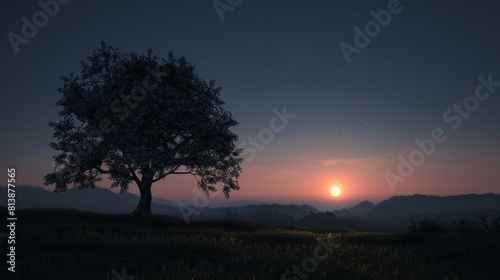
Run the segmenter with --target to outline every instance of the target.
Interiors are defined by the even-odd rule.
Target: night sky
[[[365,200],[377,201],[395,195],[420,193],[442,195],[499,192],[500,186],[500,84],[500,2],[478,0],[450,1],[301,1],[215,1],[220,9],[231,7],[219,16],[212,1],[65,1],[33,37],[11,43],[12,36],[23,37],[23,16],[29,21],[43,8],[35,1],[9,1],[2,1],[1,13],[3,41],[0,45],[2,56],[1,164],[4,168],[1,181],[7,182],[7,168],[16,166],[18,184],[43,185],[43,175],[52,171],[52,157],[55,153],[48,145],[53,139],[48,123],[59,119],[56,104],[60,94],[55,90],[63,84],[58,76],[80,71],[79,63],[104,40],[121,51],[145,53],[149,47],[159,56],[166,57],[171,50],[176,57],[185,56],[204,80],[216,79],[216,85],[223,87],[221,97],[239,124],[234,130],[245,153],[239,191],[231,193],[231,200],[252,200],[286,203],[310,203],[324,209],[341,207]],[[191,203],[197,182],[190,176],[167,178],[153,185],[153,195],[166,199]],[[400,176],[398,165],[418,148],[414,141],[431,138],[435,128],[439,142],[409,176]],[[394,11],[385,27],[371,24],[369,43],[357,36],[363,47],[356,47],[354,36],[375,20],[370,11],[388,10]],[[290,115],[281,131],[268,135],[271,120],[285,111]],[[340,46],[343,42],[357,49],[347,59]],[[342,194],[334,199],[329,192],[332,185],[340,185]],[[386,179],[388,172],[402,179],[391,186]],[[249,144],[249,137],[257,137],[258,149]],[[414,163],[423,152],[415,152]],[[101,187],[109,187],[109,182],[103,181]],[[138,193],[134,184],[129,190]],[[41,15],[36,21],[44,23]]]

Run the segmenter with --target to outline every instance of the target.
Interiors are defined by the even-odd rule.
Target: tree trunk
[[[152,182],[152,178],[149,178],[144,176],[138,186],[140,190],[141,197],[137,207],[130,215],[135,216],[151,216],[152,214],[151,209],[152,195],[151,190]]]

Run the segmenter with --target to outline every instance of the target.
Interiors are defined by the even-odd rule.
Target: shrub
[[[412,224],[409,227],[409,231],[417,233],[427,233],[431,234],[440,233],[445,233],[449,231],[448,227],[445,221],[444,221],[437,217],[433,218],[424,218],[419,221],[414,221],[416,220],[411,219],[410,223]]]

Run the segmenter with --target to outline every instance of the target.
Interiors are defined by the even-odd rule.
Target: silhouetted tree
[[[63,95],[55,104],[61,108],[62,120],[48,124],[54,129],[53,137],[58,141],[49,145],[59,153],[54,158],[56,166],[53,172],[44,176],[45,185],[55,184],[55,192],[65,191],[70,183],[79,188],[95,188],[95,183],[102,180],[101,175],[107,175],[112,182],[112,188],[120,187],[122,193],[127,191],[129,184],[135,182],[140,189],[141,199],[133,215],[151,215],[151,187],[153,183],[175,174],[191,174],[197,179],[199,187],[209,196],[210,192],[217,191],[216,185],[220,183],[227,199],[231,190],[239,190],[238,178],[241,171],[241,150],[235,147],[236,136],[229,129],[238,124],[222,106],[224,102],[219,98],[220,88],[214,88],[215,81],[206,82],[199,77],[184,57],[175,60],[171,52],[167,59],[160,59],[149,49],[146,55],[120,53],[117,49],[102,42],[100,47],[81,62],[82,69],[80,75],[62,76],[63,86],[57,90]]]

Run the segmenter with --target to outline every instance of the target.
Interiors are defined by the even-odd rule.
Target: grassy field
[[[389,233],[359,232],[340,229],[318,230],[295,227],[276,226],[220,220],[206,221],[193,221],[187,226],[182,219],[160,216],[133,218],[123,215],[101,215],[63,209],[18,210],[16,230],[16,273],[8,272],[6,265],[7,243],[1,242],[2,256],[0,279],[114,279],[118,280],[157,279],[281,279],[283,273],[290,272],[284,279],[494,279],[500,279],[500,241],[490,238],[482,238],[447,235],[430,235],[403,233]],[[294,266],[298,273],[294,274]]]

